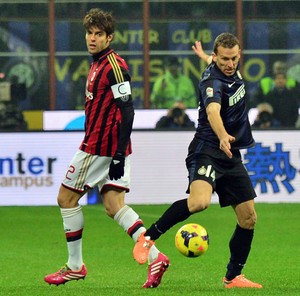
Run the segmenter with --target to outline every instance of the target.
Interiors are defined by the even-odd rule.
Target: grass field
[[[88,269],[88,275],[85,280],[70,282],[60,286],[50,286],[43,281],[44,275],[55,271],[67,261],[67,252],[60,214],[58,207],[0,207],[1,234],[0,249],[1,274],[0,279],[0,295],[6,296],[13,295],[50,295],[118,295],[150,295],[163,296],[182,295],[227,295],[300,295],[300,204],[257,204],[258,221],[252,248],[247,264],[243,271],[247,277],[262,284],[264,288],[260,290],[246,289],[225,290],[222,286],[221,280],[224,275],[229,256],[228,242],[236,223],[231,208],[220,209],[218,205],[212,205],[207,211],[193,216],[184,223],[180,223],[157,241],[157,246],[170,257],[171,265],[158,289],[141,289],[147,274],[146,265],[138,265],[132,258],[133,242],[116,223],[105,215],[102,205],[84,207],[85,222],[84,241],[84,259]],[[196,222],[206,227],[210,236],[210,247],[206,254],[197,258],[186,258],[179,253],[174,245],[174,238],[177,228],[188,222]],[[140,215],[148,227],[166,209],[168,205],[136,205],[132,206]]]

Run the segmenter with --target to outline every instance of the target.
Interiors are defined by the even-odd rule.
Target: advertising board
[[[76,131],[60,132],[1,133],[0,166],[0,205],[56,205],[56,198],[60,183],[67,169],[69,162],[76,151],[83,137],[83,132]],[[171,203],[178,199],[187,197],[185,192],[187,187],[187,174],[185,166],[185,159],[188,145],[195,133],[191,131],[147,131],[132,131],[133,153],[131,157],[131,185],[130,192],[125,196],[128,204],[162,204]],[[245,165],[248,171],[258,196],[256,202],[300,202],[300,177],[299,173],[300,167],[300,131],[253,131],[257,143],[255,147],[242,151]],[[90,201],[85,196],[80,203],[85,204]],[[212,201],[217,203],[218,197],[214,194]]]

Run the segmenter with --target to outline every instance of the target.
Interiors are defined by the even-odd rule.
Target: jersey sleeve
[[[204,106],[207,107],[209,103],[215,102],[221,104],[222,98],[222,82],[216,79],[210,79],[202,82],[200,87],[201,95],[203,99]]]
[[[116,153],[120,154],[125,155],[128,146],[130,142],[130,137],[132,130],[134,116],[133,99],[132,101],[131,89],[130,76],[127,69],[123,68],[114,60],[111,71],[110,70],[108,74],[108,78],[115,102],[117,107],[121,113],[121,117],[119,129],[118,147],[117,148]]]

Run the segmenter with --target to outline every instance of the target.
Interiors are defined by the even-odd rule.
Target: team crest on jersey
[[[206,89],[206,93],[207,97],[213,97],[213,88],[209,87]]]
[[[206,173],[206,169],[203,165],[198,171],[198,174],[201,175],[205,175]]]
[[[86,88],[85,95],[88,100],[93,100],[93,93],[88,91]]]
[[[236,72],[239,79],[242,79],[242,76],[239,70],[236,71]]]

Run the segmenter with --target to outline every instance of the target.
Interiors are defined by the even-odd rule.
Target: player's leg
[[[134,241],[135,243],[137,240],[146,229],[142,221],[137,213],[130,207],[124,203],[125,194],[125,190],[119,189],[115,187],[111,186],[105,186],[101,192],[103,203],[106,210],[107,215],[115,220]],[[149,254],[145,259],[145,263],[148,259],[149,268],[148,266],[148,277],[146,281],[143,286],[145,288],[155,288],[160,284],[162,277],[164,273],[167,269],[169,265],[169,259],[157,249],[153,242],[150,242],[151,246],[151,250]]]
[[[189,175],[189,185],[187,191],[189,194],[188,198],[176,201],[165,211],[159,219],[149,227],[143,237],[141,236],[135,246],[133,252],[134,257],[137,262],[142,263],[142,258],[148,255],[149,248],[143,246],[146,244],[144,242],[146,238],[153,241],[157,240],[162,234],[178,223],[184,221],[194,213],[205,210],[210,205],[213,189],[215,186],[215,171],[213,165],[213,161],[206,154],[202,156],[198,153],[190,153],[186,160],[186,164]]]
[[[178,200],[171,205],[156,222],[152,224],[150,228],[146,231],[145,236],[150,237],[151,240],[155,241],[165,232],[178,223],[186,220],[191,214],[205,210],[209,206],[213,190],[215,187],[215,182],[216,176],[215,169],[213,164],[214,158],[209,156],[210,149],[206,149],[208,152],[202,154],[202,151],[205,147],[202,142],[201,146],[195,138],[189,146],[189,153],[186,159],[186,165],[188,172],[189,184],[186,193],[190,194],[187,199]],[[137,243],[133,254],[135,258],[139,263],[139,253],[141,254],[142,250]]]
[[[175,202],[164,212],[160,218],[147,229],[145,236],[149,236],[152,240],[156,240],[163,234],[176,224],[185,220],[190,217],[194,213],[199,212],[205,210],[209,206],[211,199],[212,192],[212,188],[210,184],[205,181],[201,180],[196,180],[191,183],[190,188],[190,193],[187,199],[179,200]]]
[[[57,200],[60,207],[61,214],[67,243],[68,253],[68,260],[66,264],[60,269],[56,272],[48,275],[43,279],[50,284],[57,284],[55,285],[63,284],[68,281],[73,280],[84,279],[87,273],[86,267],[83,262],[82,249],[82,237],[84,220],[81,206],[78,203],[79,200],[83,194],[83,193],[80,194],[61,186],[59,192]]]
[[[82,236],[84,224],[84,219],[82,209],[78,202],[84,193],[79,193],[72,191],[68,189],[61,185],[59,192],[58,198],[57,198],[61,213],[67,243],[68,251],[68,259],[67,266],[72,270],[80,270],[83,264],[82,251]]]
[[[115,220],[133,240],[136,243],[141,234],[145,233],[146,229],[143,222],[137,213],[129,206],[124,204],[125,191],[111,186],[105,186],[104,190],[102,190],[102,198],[104,206],[106,210],[107,215]],[[151,264],[158,257],[159,251],[155,246],[152,251],[152,255],[148,260],[148,256],[144,258],[144,264],[149,260]],[[150,248],[154,243],[151,241],[147,242],[144,242],[149,244],[148,247]]]
[[[244,229],[250,230],[254,230],[257,219],[257,215],[255,209],[254,203],[254,199],[243,202],[237,205],[232,206],[235,212],[239,226]]]
[[[245,279],[241,273],[249,255],[254,234],[254,228],[257,219],[254,204],[254,200],[256,196],[254,189],[249,176],[244,166],[240,160],[240,155],[236,154],[234,157],[237,161],[233,162],[233,167],[229,170],[223,170],[222,175],[217,181],[216,189],[219,199],[221,207],[230,206],[233,208],[237,218],[237,224],[229,243],[230,255],[230,259],[227,267],[227,271],[223,281],[225,288],[238,287],[252,287],[259,288],[262,286]]]
[[[135,242],[136,242],[141,233],[145,232],[144,224],[137,213],[129,206],[124,204],[125,194],[125,190],[112,186],[105,186],[101,192],[104,207],[108,216],[114,219]]]
[[[229,244],[230,252],[230,260],[227,266],[227,272],[225,277],[223,281],[226,288],[239,287],[259,288],[263,287],[260,284],[254,283],[248,280],[241,274],[242,270],[246,263],[248,256],[250,252],[252,242],[254,234],[254,229],[257,217],[254,206],[254,200],[249,200],[237,205],[233,206],[238,222]]]
[[[140,236],[133,250],[133,255],[137,262],[141,264],[145,263],[145,258],[148,258],[149,265],[148,270],[148,278],[143,287],[145,288],[156,287],[160,284],[162,276],[167,269],[170,263],[168,257],[161,253],[159,253],[157,259],[151,263],[151,258],[156,258],[157,250],[153,242],[152,238],[156,239],[160,237],[160,235],[164,233],[173,226],[179,222],[185,220],[193,213],[201,211],[207,208],[211,199],[212,188],[208,183],[198,180],[193,182],[190,187],[190,194],[188,199],[179,200],[171,205],[159,219],[156,223],[155,223],[144,233]]]
[[[231,280],[238,275],[241,274],[242,269],[244,266],[249,255],[254,234],[254,228],[256,220],[256,215],[254,207],[254,200],[250,200],[242,203],[238,205],[232,206],[236,214],[238,223],[232,236],[229,244],[230,250],[230,261],[227,267],[226,279]]]
[[[146,230],[143,222],[135,211],[124,202],[125,198],[125,193],[129,191],[130,181],[130,160],[128,156],[125,159],[124,176],[117,180],[111,180],[107,177],[97,184],[100,192],[107,215],[115,220],[133,240],[135,242]],[[152,256],[149,258],[150,262],[151,262],[157,259],[159,253],[158,249],[154,247],[152,252]],[[147,263],[148,256],[144,258],[144,263]],[[149,242],[149,247],[153,245],[153,242]],[[109,168],[110,162],[107,165],[107,169]]]
[[[130,157],[125,157],[124,175],[120,179],[116,180],[110,180],[107,175],[102,181],[98,183],[98,187],[100,192],[107,215],[115,220],[134,241],[135,243],[139,236],[146,230],[143,222],[138,215],[132,208],[125,204],[125,193],[129,191],[130,185]],[[110,163],[109,161],[107,164],[107,171],[108,171]]]
[[[86,153],[82,151],[78,150],[75,154],[70,164],[60,188],[57,200],[60,207],[67,244],[69,257],[67,263],[59,270],[55,273],[47,275],[44,280],[50,284],[54,284],[59,285],[71,280],[77,280],[85,277],[87,273],[85,266],[83,263],[82,248],[82,237],[84,221],[83,216],[82,209],[78,202],[79,200],[85,193],[88,188],[92,188],[98,182],[105,177],[105,172],[99,169],[104,165],[108,165],[111,159],[109,158],[101,158],[97,156]]]
[[[199,212],[206,209],[209,205],[211,200],[212,190],[212,186],[205,181],[201,180],[196,180],[191,183],[190,188],[190,194],[187,199],[178,200],[171,205],[162,215],[157,221],[150,226],[147,230],[138,240],[133,250],[133,255],[136,261],[143,265],[145,259],[152,250],[151,245],[148,247],[147,242],[152,242],[156,240],[163,234],[176,224],[185,220],[189,217],[194,213]]]

